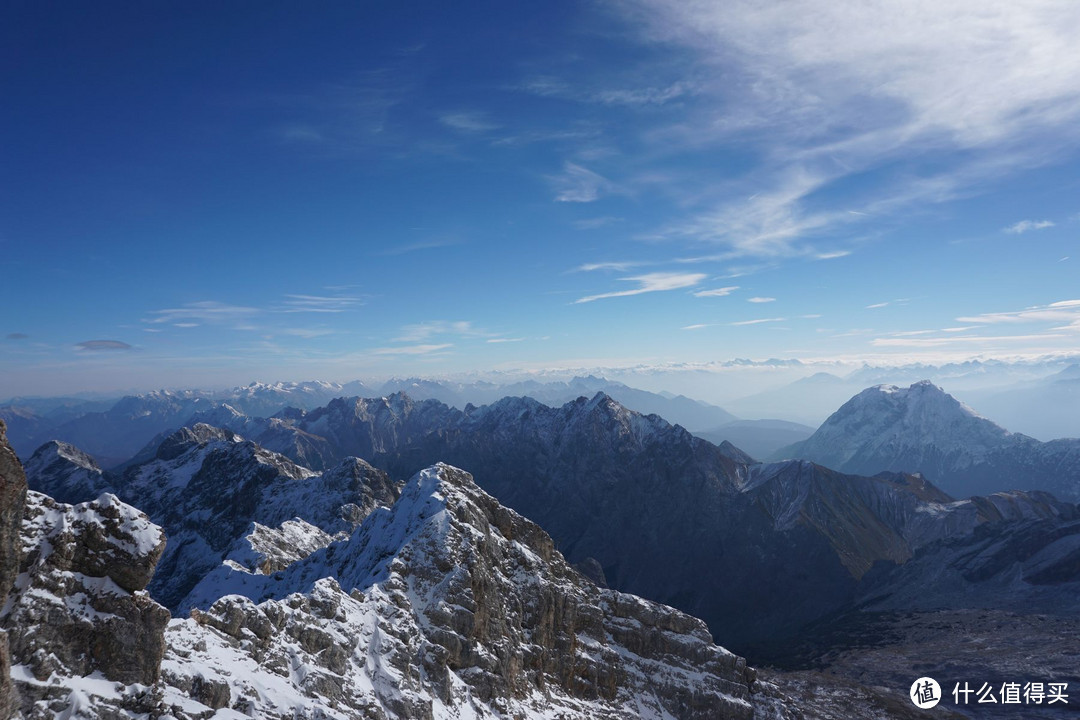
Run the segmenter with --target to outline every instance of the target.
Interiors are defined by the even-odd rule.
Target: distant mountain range
[[[1012,433],[983,417],[927,380],[903,388],[884,384],[866,389],[841,406],[809,439],[778,450],[775,457],[799,457],[849,473],[872,474],[884,471],[922,473],[941,488],[957,497],[1013,489],[1046,490],[1065,500],[1080,501],[1080,439],[1062,439],[1044,443],[1018,433]]]
[[[643,391],[590,375],[565,382],[522,382],[505,385],[443,382],[416,378],[390,380],[374,390],[358,381],[342,384],[317,381],[298,383],[255,383],[223,391],[159,391],[107,401],[63,398],[18,400],[0,407],[0,418],[7,422],[10,441],[18,454],[26,458],[47,440],[57,440],[73,444],[96,458],[99,464],[108,468],[128,460],[158,436],[175,429],[200,413],[210,416],[226,404],[235,413],[254,418],[269,418],[284,410],[310,410],[326,405],[330,400],[341,397],[378,397],[406,391],[415,400],[434,399],[463,410],[469,404],[488,404],[506,396],[527,396],[555,406],[603,390],[643,414],[655,413],[691,429],[708,429],[738,420],[724,409],[684,397]]]
[[[853,604],[865,590],[864,576],[904,565],[929,545],[972,535],[979,526],[1037,519],[1053,525],[1073,517],[1076,508],[1040,494],[1022,493],[958,502],[917,476],[895,474],[867,477],[843,474],[805,461],[760,464],[728,442],[718,447],[656,417],[632,412],[601,392],[554,409],[529,398],[506,398],[487,406],[458,410],[435,400],[416,401],[401,393],[382,398],[340,398],[309,412],[291,411],[273,419],[253,419],[225,407],[212,412],[230,428],[198,424],[165,437],[111,480],[110,487],[126,501],[146,509],[172,539],[150,591],[175,610],[207,606],[236,572],[283,567],[358,526],[374,507],[392,503],[397,483],[438,461],[474,468],[477,483],[503,503],[535,519],[550,532],[560,550],[598,583],[664,602],[705,619],[718,639],[734,648],[751,648],[795,635],[807,625]],[[28,463],[32,487],[58,487],[64,478],[91,471],[75,452],[46,448]],[[1050,532],[1036,542],[1038,551],[1061,540]],[[261,446],[260,437],[277,443],[275,451]],[[321,467],[309,468],[298,460],[302,455]],[[357,494],[369,499],[349,510]],[[80,470],[62,468],[63,458]]]

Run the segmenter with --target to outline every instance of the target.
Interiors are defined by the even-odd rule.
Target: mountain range
[[[144,578],[151,597],[187,620],[164,631],[159,695],[179,704],[184,693],[205,707],[246,707],[270,714],[267,697],[281,709],[357,697],[356,711],[407,717],[515,708],[528,718],[537,708],[531,687],[550,686],[571,717],[615,717],[611,708],[633,700],[641,717],[660,711],[687,718],[704,706],[737,718],[745,703],[785,718],[793,703],[810,708],[812,692],[788,675],[754,682],[752,674],[725,676],[702,704],[687,693],[686,675],[667,649],[642,661],[643,643],[614,630],[644,623],[604,593],[631,593],[702,618],[697,631],[679,620],[677,627],[758,661],[805,668],[852,657],[894,632],[866,634],[864,619],[898,613],[925,629],[946,611],[959,632],[971,632],[970,610],[1009,614],[1040,632],[1031,612],[1078,615],[1080,511],[1043,492],[1009,491],[956,501],[919,473],[855,475],[803,460],[760,463],[730,443],[712,444],[655,415],[635,413],[602,392],[554,408],[522,396],[460,409],[399,393],[377,398],[338,398],[312,410],[288,409],[271,418],[251,417],[228,405],[197,413],[185,427],[164,433],[113,473],[71,444],[48,442],[26,462],[30,486],[96,509],[68,511],[51,499],[33,499],[48,518],[81,517],[125,504],[144,510],[169,539]],[[580,609],[600,607],[601,636],[623,644],[613,652],[636,670],[602,676],[615,657],[588,650],[597,663],[586,684],[565,682],[567,648],[553,643],[549,610],[530,616],[529,606],[553,602],[550,589],[530,596],[533,572],[574,581],[553,580]],[[477,625],[477,615],[546,619],[539,651],[530,655],[527,625]],[[427,642],[441,646],[453,658],[410,679],[417,665],[404,661]],[[337,639],[347,636],[380,648],[360,664]],[[261,670],[300,662],[304,670],[285,686]],[[941,407],[911,417],[938,417],[955,402],[937,388],[919,386]],[[508,544],[474,546],[497,527]],[[467,584],[445,575],[463,564],[471,570]],[[853,696],[882,699],[860,684],[843,690]],[[475,594],[482,591],[494,604],[481,611]],[[679,678],[658,690],[648,678]],[[564,564],[539,566],[528,553]],[[458,607],[468,608],[473,619],[463,626]],[[243,683],[229,672],[245,666]],[[373,662],[387,671],[372,677]],[[472,596],[452,595],[467,585]]]
[[[505,398],[489,406],[455,409],[434,400],[416,401],[401,393],[384,398],[337,398],[324,407],[260,421],[220,407],[213,413],[233,426],[219,429],[201,422],[167,436],[107,486],[147,513],[173,538],[151,590],[166,605],[181,612],[214,598],[202,579],[221,573],[222,562],[233,568],[283,564],[252,548],[294,545],[311,550],[326,546],[337,535],[355,528],[374,507],[391,502],[398,482],[439,461],[474,469],[477,483],[501,501],[550,531],[560,551],[598,583],[667,603],[704,619],[720,641],[741,651],[791,637],[807,625],[858,601],[864,577],[878,562],[896,568],[932,542],[970,535],[978,525],[1037,518],[1054,522],[1071,517],[1072,506],[1034,492],[957,502],[919,476],[895,473],[869,477],[844,474],[803,460],[760,464],[731,444],[713,445],[658,417],[632,412],[602,393],[554,409],[529,398]],[[30,461],[32,487],[53,488],[64,483],[48,478],[81,476],[33,457]],[[316,469],[301,465],[296,437],[318,450]],[[363,508],[346,510],[348,495],[366,487]],[[264,438],[279,442],[279,452],[260,446]],[[254,441],[244,439],[236,430],[256,431]]]

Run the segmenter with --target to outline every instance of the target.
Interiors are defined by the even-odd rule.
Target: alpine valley
[[[836,718],[923,717],[906,696],[913,679],[930,673],[945,687],[978,680],[1063,682],[1080,691],[1080,439],[1040,442],[999,428],[929,382],[869,388],[845,404],[808,438],[782,448],[777,438],[807,437],[795,422],[739,420],[718,407],[590,377],[514,388],[394,380],[375,393],[361,383],[255,384],[223,393],[161,392],[124,398],[110,406],[10,405],[5,416],[22,464],[4,439],[0,454],[0,590],[7,594],[0,616],[0,705],[14,717],[295,718]],[[1050,705],[1025,708],[1025,717],[1061,717],[1066,712]],[[1016,717],[1008,707],[979,708],[977,717]],[[942,703],[942,718],[975,711]],[[755,444],[747,454],[725,435]]]

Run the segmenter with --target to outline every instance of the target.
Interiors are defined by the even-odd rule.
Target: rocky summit
[[[241,569],[221,578],[221,599],[168,628],[170,650],[162,667],[166,682],[210,708],[223,702],[261,717],[284,718],[317,702],[331,717],[442,718],[545,717],[590,718],[659,717],[694,718],[751,718],[754,675],[742,659],[714,645],[703,622],[664,606],[595,586],[567,565],[544,530],[500,504],[477,487],[468,473],[440,464],[414,475],[393,507],[377,509],[350,538],[332,544],[272,576],[246,576]],[[178,717],[203,711],[168,693],[175,703]]]
[[[756,702],[774,706],[776,697],[755,696],[756,674],[743,659],[714,644],[704,623],[672,608],[597,586],[570,567],[544,531],[479,489],[468,473],[440,463],[419,472],[384,505],[371,483],[356,483],[366,472],[356,461],[323,476],[323,484],[368,497],[367,516],[352,530],[331,535],[300,519],[287,520],[273,528],[255,523],[245,537],[247,554],[228,557],[202,587],[208,602],[175,620],[145,592],[165,548],[164,534],[142,513],[107,493],[90,502],[67,506],[35,491],[22,501],[21,468],[13,458],[2,466],[5,489],[14,487],[13,517],[18,535],[9,555],[18,561],[9,574],[13,590],[0,618],[11,637],[11,677],[6,696],[17,717],[144,717],[202,720],[221,710],[264,718],[412,719],[417,718],[752,718]],[[202,443],[231,441],[203,428],[203,436],[163,445],[158,461],[181,460]]]

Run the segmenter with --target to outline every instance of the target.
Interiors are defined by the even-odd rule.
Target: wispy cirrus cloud
[[[454,130],[466,133],[479,134],[493,131],[502,127],[488,118],[487,113],[480,111],[450,112],[442,115],[438,118],[442,124]]]
[[[494,336],[495,334],[474,325],[473,321],[453,321],[437,320],[410,324],[401,328],[398,336],[393,339],[394,342],[420,342],[436,336],[453,336],[461,338],[485,338]]]
[[[610,261],[608,262],[586,263],[573,268],[573,272],[615,271],[624,272],[633,268],[652,264],[644,261]]]
[[[734,322],[729,323],[730,326],[748,326],[767,323],[779,322],[783,322],[787,320],[787,318],[780,317],[778,318],[768,318]]]
[[[918,2],[918,7],[881,0],[853,4],[819,0],[793,0],[780,4],[743,0],[719,3],[672,0],[635,0],[615,6],[641,40],[684,50],[686,62],[700,75],[725,79],[699,86],[686,116],[653,129],[654,151],[719,148],[733,144],[757,149],[762,159],[737,187],[757,187],[750,199],[733,194],[722,179],[701,195],[706,209],[663,229],[662,236],[723,247],[730,256],[833,258],[850,251],[817,248],[843,228],[873,216],[880,223],[903,212],[983,191],[996,179],[1061,158],[1061,148],[1080,146],[1080,55],[1073,49],[1080,30],[1080,5],[1064,0],[1012,3],[963,0],[947,3]],[[829,192],[856,175],[860,178],[859,191]],[[563,92],[540,85],[536,92]]]
[[[1034,230],[1046,229],[1055,226],[1055,222],[1048,220],[1035,221],[1029,220],[1023,220],[1002,229],[1003,232],[1010,234],[1022,234]]]
[[[281,306],[277,308],[277,312],[292,313],[303,313],[307,312],[320,313],[340,313],[356,308],[364,303],[361,297],[336,295],[332,296],[324,296],[293,294],[287,294]]]
[[[963,336],[932,338],[918,337],[906,337],[876,338],[870,341],[872,346],[879,347],[899,347],[936,348],[952,346],[967,346],[976,345],[997,346],[1016,343],[1023,344],[1063,338],[1067,336],[1059,334],[1030,334],[1026,335]]]
[[[576,163],[565,162],[562,173],[549,179],[556,190],[555,201],[560,202],[587,203],[596,201],[602,195],[610,192],[613,186],[611,182],[602,176]]]
[[[639,286],[633,289],[597,294],[576,299],[575,304],[589,303],[600,299],[631,296],[654,292],[658,292],[692,287],[702,282],[708,276],[703,273],[687,273],[657,272],[632,277],[620,278],[621,281],[635,283]]]
[[[752,297],[747,299],[747,302],[760,304],[765,303],[775,302],[777,298],[771,297]]]
[[[1045,305],[1029,307],[1019,311],[988,313],[972,316],[957,317],[956,322],[984,325],[1045,323],[1065,323],[1052,329],[1063,329],[1080,330],[1080,299],[1075,299],[1056,302]]]
[[[156,310],[149,313],[150,317],[142,321],[151,324],[194,322],[212,324],[222,324],[235,323],[248,320],[262,312],[259,308],[248,306],[235,305],[212,300],[207,300],[184,304],[179,307]]]
[[[439,344],[419,344],[394,347],[386,347],[374,348],[370,352],[375,355],[385,356],[402,355],[410,356],[421,355],[429,355],[453,347],[453,343],[443,343]]]
[[[591,87],[550,76],[539,76],[531,79],[521,85],[518,89],[529,94],[603,105],[626,106],[660,106],[678,99],[698,94],[701,90],[701,83],[690,80],[679,80],[663,86],[605,87]]]
[[[696,297],[722,297],[727,296],[739,289],[739,286],[729,286],[724,287],[698,291],[692,294]]]
[[[305,339],[310,339],[335,334],[337,331],[327,328],[286,328],[276,331],[281,334],[290,336],[299,337]]]

